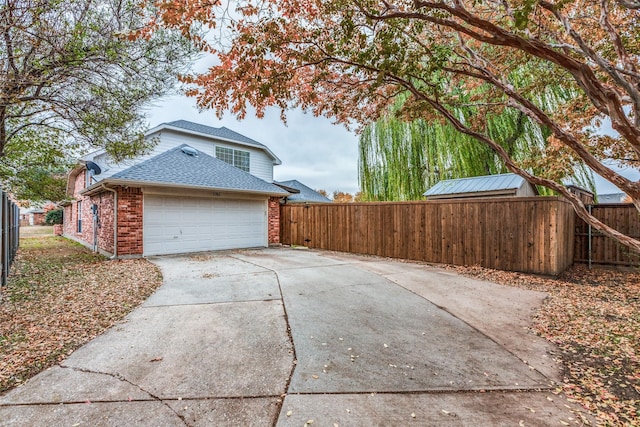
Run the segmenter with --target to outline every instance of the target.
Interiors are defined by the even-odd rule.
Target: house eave
[[[177,183],[155,182],[137,180],[115,179],[107,178],[81,191],[80,194],[84,196],[90,196],[104,191],[104,186],[144,187],[165,188],[196,190],[201,190],[250,194],[278,197],[285,197],[291,194],[287,192],[277,192],[241,189],[225,187],[219,187],[192,185],[181,184]]]
[[[300,192],[300,190],[285,185],[274,181],[273,184],[292,194],[299,194]]]

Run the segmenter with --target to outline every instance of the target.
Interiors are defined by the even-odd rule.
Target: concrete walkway
[[[44,372],[0,398],[0,425],[97,426],[147,425],[152,426],[304,426],[338,426],[453,425],[529,426],[579,424],[571,407],[562,396],[551,393],[559,374],[548,343],[528,332],[532,311],[541,304],[546,295],[469,279],[435,267],[376,258],[315,251],[278,248],[153,258],[164,274],[164,285],[126,320],[72,354],[65,362]]]

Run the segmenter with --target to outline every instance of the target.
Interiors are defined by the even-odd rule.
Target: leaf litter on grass
[[[619,426],[640,426],[640,274],[637,270],[623,271],[599,268],[590,269],[582,265],[575,265],[556,278],[542,277],[535,275],[494,270],[477,267],[450,267],[459,273],[505,285],[545,292],[550,296],[534,316],[532,328],[534,332],[555,344],[561,353],[555,356],[564,366],[564,377],[561,389],[570,400],[581,404],[595,415],[602,425]]]
[[[23,239],[7,285],[2,291],[0,302],[0,393],[19,384],[44,369],[62,360],[72,352],[123,318],[150,295],[162,282],[160,272],[154,265],[143,259],[111,260],[91,252],[82,246],[61,237],[44,236],[36,238]]]

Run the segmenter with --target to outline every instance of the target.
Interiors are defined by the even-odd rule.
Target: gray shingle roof
[[[424,193],[424,196],[431,196],[449,194],[456,194],[497,191],[502,190],[519,189],[526,181],[521,177],[512,173],[504,174],[464,178],[445,180],[439,182]]]
[[[291,187],[300,191],[300,193],[291,195],[287,197],[287,200],[291,202],[307,202],[326,203],[330,203],[331,200],[319,193],[296,180],[285,181],[277,182],[277,184],[281,184],[287,187]]]
[[[266,148],[266,146],[250,138],[224,127],[217,128],[196,123],[184,120],[179,120],[166,123],[166,125],[181,128],[187,130],[230,140]]]
[[[182,149],[188,145],[183,144],[119,172],[106,179],[113,180],[120,180],[140,182],[154,184],[165,184],[174,186],[197,187],[212,189],[223,189],[287,196],[288,192],[277,186],[254,176],[235,167],[223,161],[196,150],[197,155],[193,156],[185,153]]]

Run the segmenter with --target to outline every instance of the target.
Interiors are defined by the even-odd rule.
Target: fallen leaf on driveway
[[[599,425],[637,425],[640,394],[640,360],[637,355],[640,343],[640,273],[637,268],[630,270],[622,270],[574,265],[555,278],[487,269],[478,266],[462,267],[447,267],[462,274],[504,285],[546,293],[548,297],[533,316],[532,332],[546,339],[558,347],[558,351],[550,353],[549,357],[554,361],[562,364],[565,374],[563,382],[554,394],[564,394],[569,402],[580,404],[596,417]],[[581,414],[575,414],[584,419]]]

